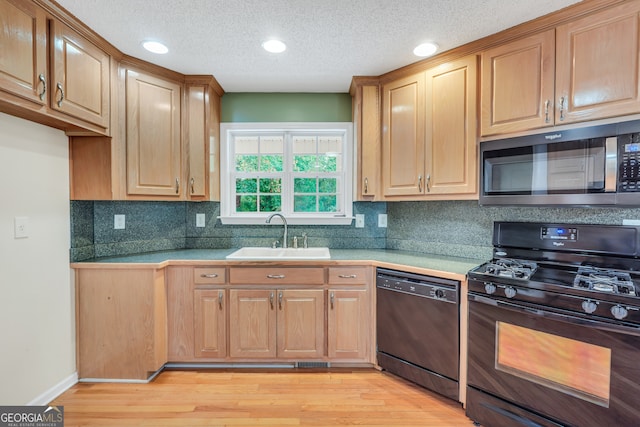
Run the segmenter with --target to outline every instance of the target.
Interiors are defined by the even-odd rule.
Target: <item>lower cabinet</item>
[[[324,356],[325,329],[324,324],[324,290],[318,289],[230,289],[230,354],[231,358],[254,359],[272,358],[295,359],[318,359]]]
[[[167,362],[167,303],[165,289],[165,277],[163,269],[96,269],[80,269],[76,271],[77,337],[78,375],[80,379],[119,379],[146,380]]]
[[[194,357],[199,358],[221,358],[225,357],[227,353],[226,338],[226,332],[227,328],[226,323],[227,314],[225,293],[225,289],[194,289]]]

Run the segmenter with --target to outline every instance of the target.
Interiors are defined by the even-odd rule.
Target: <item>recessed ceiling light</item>
[[[153,53],[160,54],[166,54],[168,51],[168,47],[163,44],[159,42],[155,41],[144,41],[142,44],[145,49]]]
[[[438,49],[438,45],[434,43],[430,42],[426,42],[428,43],[423,43],[414,48],[413,53],[417,56],[421,57],[425,57],[433,55],[437,50]]]
[[[262,47],[267,51],[273,53],[280,53],[285,51],[286,49],[286,45],[282,41],[274,39],[271,39],[266,41],[262,43]]]

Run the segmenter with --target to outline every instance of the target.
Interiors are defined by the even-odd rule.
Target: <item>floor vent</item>
[[[296,362],[296,367],[299,368],[328,368],[330,367],[330,363],[328,362]]]

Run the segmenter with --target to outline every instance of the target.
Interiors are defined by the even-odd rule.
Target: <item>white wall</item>
[[[33,123],[0,113],[0,405],[44,404],[77,380],[75,361],[75,321],[74,298],[69,265],[70,223],[68,140],[62,131]],[[29,218],[29,238],[14,239],[14,220],[16,216]]]

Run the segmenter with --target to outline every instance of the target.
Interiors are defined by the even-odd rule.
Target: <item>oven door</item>
[[[636,426],[640,418],[640,331],[635,327],[596,321],[532,306],[525,306],[469,293],[468,372],[469,396],[467,402],[467,416],[482,424],[511,425],[553,425],[588,426]],[[485,394],[492,395],[487,397],[505,405],[475,404],[472,397]],[[538,415],[553,422],[549,424],[537,422]],[[531,412],[530,417],[521,413]]]

